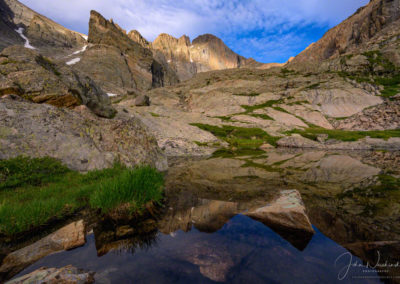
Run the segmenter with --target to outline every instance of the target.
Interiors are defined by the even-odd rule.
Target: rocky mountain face
[[[87,42],[82,35],[76,32],[69,30],[49,19],[37,13],[16,0],[0,0],[0,8],[2,12],[2,26],[7,28],[5,29],[1,28],[0,46],[6,47],[12,44],[24,44],[28,40],[30,45],[38,50],[43,54],[50,56],[58,56],[68,54],[69,50],[73,49],[80,48]],[[19,35],[15,30],[20,29]]]
[[[0,50],[10,45],[23,44],[24,42],[20,35],[15,31],[18,27],[13,23],[14,13],[4,1],[5,0],[0,0],[0,11],[1,15],[0,22]]]
[[[90,76],[101,86],[110,93],[125,94],[136,90],[143,91],[156,87],[167,86],[178,82],[176,75],[168,66],[155,60],[151,51],[131,39],[125,31],[111,20],[107,20],[98,13],[92,10],[89,25],[88,48],[83,52],[79,62],[76,64],[76,68],[81,70]]]
[[[160,60],[169,64],[176,73],[182,82],[193,77],[196,73],[214,70],[220,70],[244,67],[260,67],[264,65],[252,59],[247,59],[237,54],[227,47],[223,41],[214,35],[208,34],[202,35],[191,41],[189,37],[185,35],[179,38],[179,39],[164,33],[160,34],[153,42],[149,42],[142,37],[140,33],[136,31],[132,31],[129,36],[144,47],[152,49],[154,56]]]
[[[312,44],[308,48],[293,59],[292,63],[299,63],[319,61],[335,58],[343,54],[349,54],[357,53],[361,50],[368,50],[373,46],[378,47],[386,44],[385,40],[391,40],[395,41],[398,36],[393,30],[399,30],[400,10],[400,1],[396,0],[371,0],[368,5],[359,9],[356,13],[340,24],[327,32],[322,39],[317,42]],[[385,35],[390,37],[386,39],[381,39]]]

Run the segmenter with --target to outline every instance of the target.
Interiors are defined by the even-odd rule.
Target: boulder
[[[168,167],[166,158],[158,146],[154,137],[147,132],[147,128],[137,119],[120,111],[114,119],[98,118],[85,106],[79,106],[73,110],[57,108],[46,104],[36,104],[25,101],[7,99],[0,99],[0,159],[6,159],[22,155],[33,157],[49,156],[60,160],[71,169],[85,172],[91,170],[111,167],[116,159],[128,166],[134,166],[140,164],[147,164],[160,170],[164,170]]]
[[[93,273],[84,271],[75,267],[70,265],[60,268],[49,268],[43,267],[36,270],[30,273],[7,282],[7,284],[12,284],[35,283],[45,283],[76,284],[85,284],[94,283]]]
[[[269,204],[263,207],[254,209],[244,213],[246,215],[263,223],[268,226],[290,242],[298,249],[303,250],[315,232],[307,215],[305,207],[300,194],[297,190],[284,190],[280,192],[280,196]]]
[[[13,276],[31,264],[44,257],[50,254],[79,247],[85,244],[85,227],[82,219],[81,221],[74,222],[64,227],[44,238],[28,246],[8,254],[4,259],[0,268],[0,279],[6,279]]]
[[[148,96],[146,95],[139,95],[135,100],[135,106],[149,106],[150,104],[150,100]]]

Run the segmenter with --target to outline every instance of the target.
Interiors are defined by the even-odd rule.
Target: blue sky
[[[234,51],[246,57],[252,57],[261,62],[285,62],[289,57],[294,56],[303,50],[310,44],[320,39],[327,30],[336,25],[354,13],[358,8],[367,4],[369,0],[217,0],[69,0],[19,0],[25,4],[40,13],[52,19],[66,27],[87,34],[90,9],[96,10],[107,18],[111,18],[122,27],[127,30],[137,29],[148,40],[153,41],[159,34],[164,32],[179,37],[184,34],[188,35],[192,40],[199,35],[206,33],[212,33],[219,37]]]

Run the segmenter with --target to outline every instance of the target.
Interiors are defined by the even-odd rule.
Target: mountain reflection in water
[[[96,283],[213,283],[217,282],[236,283],[347,283],[397,283],[400,272],[399,268],[381,268],[379,272],[364,268],[368,261],[371,266],[384,263],[394,263],[400,260],[399,194],[397,190],[378,191],[379,175],[400,176],[399,153],[371,152],[325,152],[271,151],[262,156],[252,157],[232,157],[205,159],[174,160],[166,177],[166,189],[167,203],[161,216],[138,223],[103,221],[97,222],[83,247],[45,257],[18,274],[25,274],[42,266],[61,267],[71,264],[77,267],[95,272]],[[307,212],[316,232],[313,236],[291,234],[284,230],[273,229],[244,215],[250,209],[264,206],[276,197],[278,192],[284,189],[298,189],[306,206]],[[351,262],[357,265],[351,266],[342,281],[338,280]]]

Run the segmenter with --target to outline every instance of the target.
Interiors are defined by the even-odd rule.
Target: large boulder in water
[[[269,204],[263,207],[248,211],[244,214],[263,223],[268,226],[290,242],[297,248],[303,250],[315,232],[307,215],[305,207],[300,194],[297,190],[282,190],[278,198]]]

